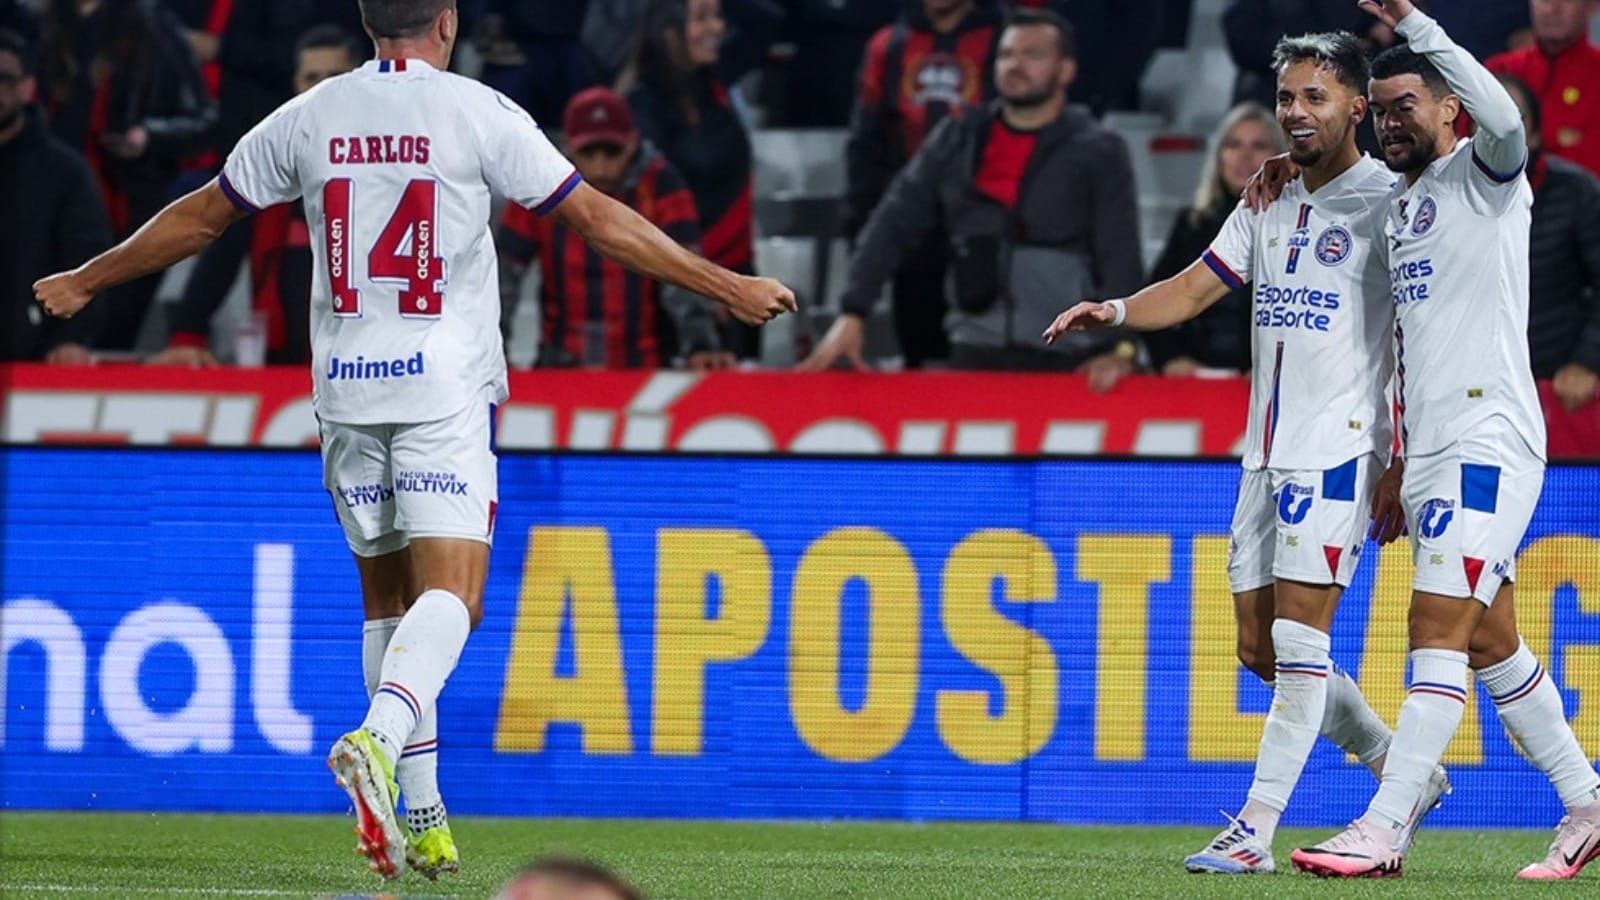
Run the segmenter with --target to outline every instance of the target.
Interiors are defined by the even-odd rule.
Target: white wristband
[[[1115,299],[1106,301],[1105,305],[1111,307],[1114,311],[1114,317],[1109,326],[1114,328],[1123,325],[1127,315],[1127,310],[1125,301],[1121,299]]]

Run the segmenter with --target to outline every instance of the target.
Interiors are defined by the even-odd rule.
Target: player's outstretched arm
[[[678,286],[726,304],[734,316],[747,324],[759,325],[785,312],[798,311],[793,292],[773,279],[745,276],[723,268],[687,250],[632,209],[582,182],[556,206],[551,215],[574,231],[602,255],[639,274]]]
[[[245,214],[224,195],[217,181],[213,181],[169,205],[123,242],[72,270],[47,277],[33,284],[36,298],[50,315],[66,319],[85,307],[95,295],[113,287],[159,271],[198,252],[216,239],[228,225]]]
[[[1083,301],[1057,317],[1043,335],[1047,345],[1067,332],[1096,330],[1111,327],[1126,327],[1139,331],[1158,331],[1194,318],[1229,293],[1230,287],[1202,260],[1197,260],[1175,276],[1148,286],[1126,299],[1103,302]]]
[[[1388,24],[1407,41],[1412,50],[1425,56],[1439,71],[1452,91],[1457,94],[1478,128],[1473,144],[1473,152],[1481,163],[1502,180],[1507,180],[1519,173],[1526,160],[1526,146],[1523,122],[1519,110],[1506,90],[1489,71],[1467,51],[1456,44],[1436,21],[1416,9],[1409,0],[1360,0],[1361,7]]]

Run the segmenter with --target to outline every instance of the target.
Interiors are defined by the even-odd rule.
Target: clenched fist
[[[741,276],[736,293],[723,299],[730,311],[739,321],[749,325],[760,325],[786,312],[798,312],[797,302],[792,291],[774,279],[761,277]]]
[[[36,298],[49,315],[60,318],[69,318],[85,307],[93,298],[93,294],[80,286],[74,273],[68,272],[53,275],[35,282],[33,286]]]

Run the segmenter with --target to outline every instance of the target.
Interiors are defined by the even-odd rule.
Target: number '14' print
[[[398,298],[399,314],[405,317],[437,318],[441,313],[446,275],[437,244],[437,184],[434,180],[420,179],[408,183],[396,208],[369,251],[366,262],[368,281],[400,284]],[[325,238],[334,315],[359,319],[363,314],[363,302],[354,271],[354,187],[352,178],[329,179],[324,189]],[[400,253],[409,235],[409,253]]]

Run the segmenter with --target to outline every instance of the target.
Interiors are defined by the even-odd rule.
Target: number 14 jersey
[[[352,424],[419,423],[444,419],[480,398],[480,389],[491,385],[502,402],[508,393],[501,337],[497,258],[489,223],[492,192],[542,213],[554,208],[579,182],[575,169],[520,107],[483,84],[409,60],[376,60],[322,84],[280,107],[241,140],[225,164],[219,183],[233,202],[248,212],[303,197],[314,256],[310,321],[315,409],[323,420]]]

